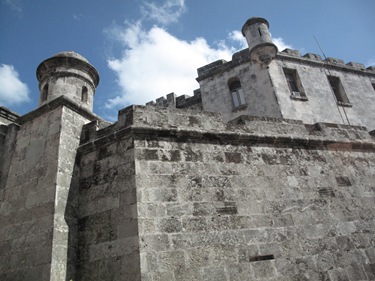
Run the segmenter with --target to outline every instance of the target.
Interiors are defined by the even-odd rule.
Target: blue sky
[[[367,66],[375,64],[375,1],[371,0],[257,0],[156,0],[152,1],[132,0],[0,0],[0,104],[23,115],[37,107],[39,92],[35,71],[40,62],[62,51],[72,50],[86,57],[100,74],[100,82],[95,97],[94,112],[108,120],[116,121],[118,110],[131,104],[142,104],[172,92],[191,95],[193,90],[198,88],[196,69],[218,59],[230,60],[233,53],[246,47],[240,30],[247,19],[254,16],[264,17],[269,21],[271,34],[280,51],[286,47],[300,50],[302,55],[308,52],[321,54],[313,36],[316,37],[327,56],[343,59],[346,63],[352,61],[363,63]]]

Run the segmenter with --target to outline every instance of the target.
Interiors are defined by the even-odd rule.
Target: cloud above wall
[[[289,49],[293,49],[293,46],[284,42],[284,39],[280,37],[276,38],[272,38],[273,43],[277,46],[279,52],[283,51],[283,50],[288,48]]]
[[[365,66],[367,67],[371,66],[375,66],[375,58],[371,58],[366,62]]]
[[[162,4],[154,2],[144,2],[141,7],[141,11],[144,18],[148,20],[152,20],[159,24],[163,25],[167,25],[171,23],[177,22],[180,16],[186,11],[185,0],[167,0]]]
[[[21,0],[3,0],[3,3],[9,7],[11,9],[18,12],[18,13],[22,13],[23,9],[22,11],[22,4]]]
[[[196,68],[219,59],[230,59],[232,54],[236,50],[231,47],[221,43],[215,47],[211,47],[204,38],[197,38],[192,41],[186,41],[178,38],[169,33],[163,28],[155,26],[148,30],[143,30],[139,23],[128,26],[119,37],[127,47],[123,52],[121,57],[108,60],[108,66],[117,74],[117,82],[121,89],[121,94],[107,101],[106,108],[113,108],[125,106],[129,104],[143,104],[148,101],[154,100],[159,97],[169,93],[174,92],[178,95],[186,94],[191,95],[199,86],[195,79],[197,76]]]
[[[182,40],[168,32],[166,28],[156,25],[149,29],[144,28],[143,18],[133,23],[126,22],[123,26],[116,26],[107,31],[111,38],[119,42],[122,47],[121,55],[107,59],[108,67],[116,74],[119,91],[116,96],[108,99],[105,105],[105,109],[119,109],[132,104],[142,104],[173,92],[178,95],[192,95],[194,90],[200,87],[196,80],[198,68],[219,59],[230,60],[234,53],[247,47],[247,42],[240,31],[229,32],[226,38],[210,45],[205,38],[199,37],[191,41]],[[186,9],[184,0],[168,0],[159,6],[152,2],[142,6],[143,16],[156,22],[162,26],[176,21]],[[282,38],[276,38],[275,43],[280,51],[291,46],[284,43]]]
[[[26,84],[21,81],[19,77],[18,73],[12,65],[1,64],[0,69],[0,103],[6,106],[19,104],[31,101],[30,100],[29,95],[29,90]]]

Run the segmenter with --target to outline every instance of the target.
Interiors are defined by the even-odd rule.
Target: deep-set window
[[[48,91],[49,85],[47,84],[49,83],[45,84],[41,93],[41,101],[43,102],[47,100],[48,95]]]
[[[290,97],[294,99],[307,100],[307,98],[296,70],[294,69],[290,69],[284,68],[283,70],[290,92]]]
[[[327,76],[331,89],[335,96],[338,105],[347,106],[351,106],[350,102],[346,94],[339,77],[331,76]]]
[[[234,107],[236,108],[242,106],[246,104],[244,97],[243,92],[240,81],[238,80],[234,80],[236,81],[232,81],[229,85],[230,90]]]
[[[83,103],[87,103],[88,97],[88,90],[86,86],[84,86],[82,87],[81,96],[81,100]]]

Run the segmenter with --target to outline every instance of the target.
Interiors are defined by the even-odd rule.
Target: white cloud
[[[238,44],[238,48],[240,49],[244,49],[248,47],[248,45],[245,37],[243,36],[241,31],[235,30],[237,31],[233,31],[228,34],[228,39],[232,41],[233,42]]]
[[[118,38],[127,47],[120,58],[108,59],[108,65],[116,74],[118,78],[118,83],[122,91],[119,95],[112,99],[108,100],[105,106],[107,108],[117,108],[133,104],[143,104],[172,92],[174,92],[178,95],[186,94],[191,95],[195,89],[199,88],[199,84],[194,80],[197,76],[196,69],[218,59],[223,59],[230,60],[235,49],[222,43],[215,48],[209,46],[204,38],[197,38],[190,42],[178,39],[169,33],[164,29],[156,26],[147,31],[142,30],[140,24],[136,23],[127,27],[124,31],[118,34]]]
[[[186,8],[185,4],[185,0],[167,0],[162,4],[154,2],[144,2],[143,6],[141,6],[141,11],[143,15],[146,19],[154,20],[159,24],[166,25],[172,23],[177,22],[178,18],[185,12]]]
[[[78,14],[73,14],[73,16],[72,16],[74,20],[79,21],[84,19],[85,17],[85,15],[81,13],[76,13]]]
[[[290,48],[288,49],[293,49],[292,45],[290,45],[284,42],[283,38],[279,37],[278,38],[274,38],[272,39],[273,43],[277,46],[279,52],[283,51],[285,49]]]
[[[231,60],[233,53],[248,47],[246,40],[240,31],[231,31],[226,38],[210,46],[204,38],[197,38],[191,41],[182,40],[172,35],[164,28],[155,26],[148,30],[143,29],[142,20],[132,23],[127,22],[125,26],[115,26],[105,31],[110,38],[120,42],[123,48],[121,55],[107,60],[109,68],[115,72],[119,89],[118,95],[106,101],[105,109],[118,109],[133,104],[143,104],[173,92],[179,95],[192,95],[194,90],[200,87],[196,80],[198,68],[219,59]],[[154,16],[161,15],[167,8],[176,5],[184,6],[184,0],[167,0]],[[284,43],[283,38],[275,38],[274,42],[278,47],[280,51],[293,46]],[[152,2],[149,7],[157,7]]]
[[[20,13],[22,13],[22,5],[21,0],[4,0],[4,3],[7,5],[12,9]]]
[[[367,67],[371,66],[375,66],[375,59],[374,58],[370,58],[372,59],[369,59],[365,65]]]
[[[19,80],[19,76],[17,72],[12,65],[1,64],[0,69],[0,103],[6,105],[10,105],[19,104],[30,101],[29,95],[29,90],[26,84]]]

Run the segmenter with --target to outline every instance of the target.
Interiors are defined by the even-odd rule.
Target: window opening
[[[41,95],[41,101],[43,102],[47,100],[48,94],[48,90],[49,86],[47,82],[43,88]]]
[[[244,97],[243,92],[240,81],[236,80],[231,83],[229,87],[230,88],[233,104],[235,108],[242,106],[246,104]]]
[[[339,77],[332,76],[328,76],[328,80],[331,88],[336,98],[338,104],[341,105],[347,105],[349,106],[350,104],[340,80]]]
[[[302,86],[302,84],[299,79],[296,70],[292,69],[283,69],[284,73],[291,95],[290,97],[294,99],[304,100],[308,100]]]
[[[87,103],[88,97],[88,90],[86,86],[83,86],[82,88],[81,97],[81,101],[85,103]]]
[[[258,31],[260,36],[262,36],[262,33],[260,28],[259,26]]]
[[[285,74],[288,84],[289,87],[292,92],[299,92],[296,82],[292,74],[290,73],[285,73]]]

